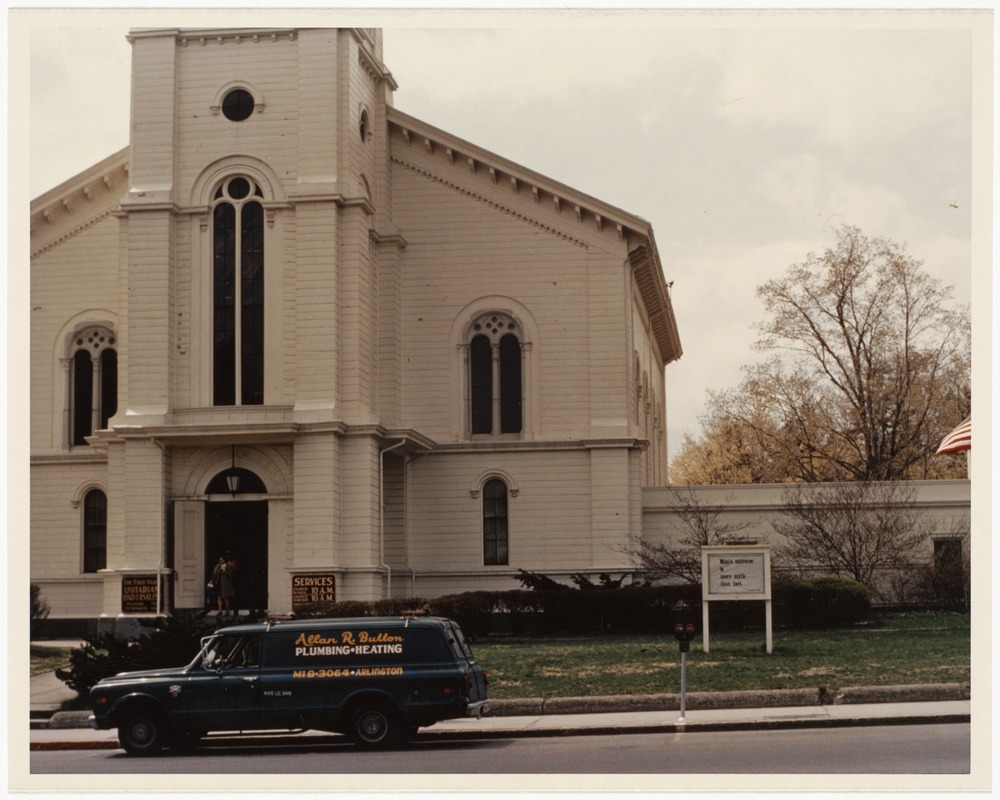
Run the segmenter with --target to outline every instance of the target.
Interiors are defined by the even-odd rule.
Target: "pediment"
[[[127,193],[130,152],[129,148],[125,148],[85,171],[57,186],[32,201],[30,211],[31,256],[35,256],[55,246],[113,213]]]
[[[631,266],[665,364],[680,357],[681,349],[674,312],[650,224],[642,219],[501,157],[390,107],[388,113],[391,158],[397,163],[450,186],[456,190],[587,247],[602,247],[611,252],[619,251]]]

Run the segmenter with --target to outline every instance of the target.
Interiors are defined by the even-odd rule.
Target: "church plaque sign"
[[[138,575],[123,575],[121,585],[121,613],[152,614],[158,613],[158,576],[154,574],[140,574]]]

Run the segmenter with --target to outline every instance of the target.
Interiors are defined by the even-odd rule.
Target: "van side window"
[[[238,637],[219,637],[206,654],[203,664],[204,668],[254,668],[260,666],[260,648],[259,635]]]
[[[247,636],[239,639],[226,660],[227,666],[235,668],[251,668],[260,666],[259,651],[259,636]]]

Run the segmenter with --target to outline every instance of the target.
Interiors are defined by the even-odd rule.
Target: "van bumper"
[[[466,716],[469,717],[481,718],[485,713],[489,711],[489,702],[485,700],[469,704],[466,711]]]

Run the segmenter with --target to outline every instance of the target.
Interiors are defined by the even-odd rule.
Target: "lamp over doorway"
[[[234,497],[240,488],[241,476],[236,472],[235,457],[235,445],[231,445],[231,459],[232,457],[231,468],[226,478],[226,483],[229,490]]]

